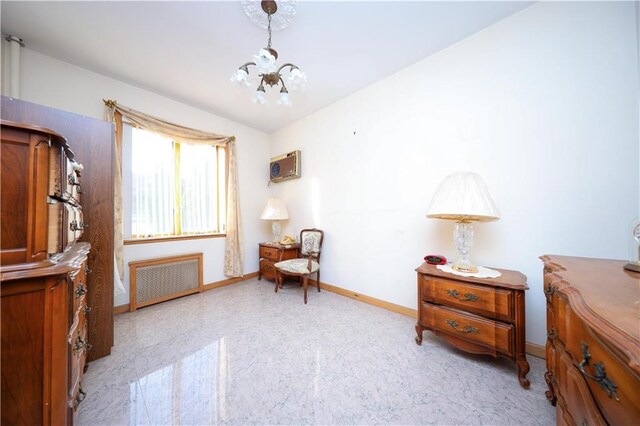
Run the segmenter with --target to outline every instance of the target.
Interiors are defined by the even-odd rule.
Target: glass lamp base
[[[477,273],[478,271],[478,267],[469,261],[464,259],[460,259],[453,263],[451,268],[459,272],[468,273]]]
[[[624,265],[624,269],[625,269],[636,272],[640,272],[640,262],[630,262]]]
[[[473,245],[473,241],[474,235],[472,223],[459,221],[455,224],[454,233],[454,241],[460,257],[452,266],[453,269],[459,272],[468,273],[478,273],[478,268],[468,258],[469,253]]]
[[[273,238],[272,242],[276,243],[280,241],[281,227],[281,226],[278,220],[273,220],[272,225],[272,230]]]

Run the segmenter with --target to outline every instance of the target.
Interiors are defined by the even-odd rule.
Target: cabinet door
[[[47,200],[49,173],[49,150],[50,138],[44,134],[34,133],[21,129],[2,126],[1,165],[0,169],[2,222],[1,229],[2,237],[0,263],[11,264],[44,260],[47,256],[48,205]]]

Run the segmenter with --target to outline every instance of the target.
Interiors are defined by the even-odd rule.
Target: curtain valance
[[[109,121],[114,121],[114,116],[116,112],[121,114],[122,117],[133,126],[148,130],[162,135],[171,139],[184,142],[197,144],[220,145],[224,145],[235,140],[235,136],[226,136],[199,130],[179,125],[135,110],[119,104],[113,100],[103,100],[107,110]]]

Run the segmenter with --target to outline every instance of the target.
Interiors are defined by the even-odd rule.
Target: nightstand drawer
[[[280,250],[277,248],[275,248],[260,246],[259,253],[259,257],[262,258],[273,261],[275,262],[279,260],[279,254]]]
[[[421,302],[421,316],[423,325],[435,331],[447,334],[497,351],[507,355],[513,355],[515,346],[514,337],[514,326],[491,320],[475,315],[429,303]]]
[[[476,285],[452,280],[422,276],[422,297],[424,301],[450,306],[492,318],[508,321],[514,321],[514,292],[510,290],[485,286]]]
[[[268,260],[262,259],[261,258],[260,262],[259,267],[262,274],[269,279],[274,279],[275,275],[275,270],[274,263]]]

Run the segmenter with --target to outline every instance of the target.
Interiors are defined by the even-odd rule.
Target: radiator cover
[[[203,291],[202,253],[191,254],[130,262],[130,311],[134,311],[138,308],[162,302],[186,295]]]

